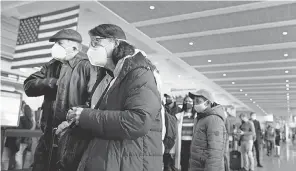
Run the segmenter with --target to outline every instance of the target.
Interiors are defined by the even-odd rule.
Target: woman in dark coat
[[[145,53],[136,49],[126,41],[125,34],[121,28],[115,25],[109,24],[102,24],[89,31],[91,39],[91,44],[87,54],[92,65],[104,67],[111,71],[113,79],[104,81],[97,86],[103,88],[102,84],[108,84],[104,92],[97,93],[101,95],[94,109],[73,108],[68,114],[68,119],[74,119],[77,125],[86,130],[94,136],[83,156],[77,171],[162,171],[162,124],[160,110],[161,112],[161,98],[159,90],[159,76],[154,65],[145,57]]]

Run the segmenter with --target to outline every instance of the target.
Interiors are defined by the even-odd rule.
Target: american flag
[[[51,42],[49,42],[49,38],[53,35],[60,30],[67,28],[77,30],[79,13],[79,6],[75,6],[69,8],[56,11],[47,14],[39,15],[23,19],[20,20],[17,39],[12,67],[13,69],[31,67],[37,67],[47,62],[52,59],[51,54],[51,48],[54,44]]]

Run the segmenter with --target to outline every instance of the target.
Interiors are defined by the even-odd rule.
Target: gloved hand
[[[61,133],[61,131],[62,133],[64,129],[70,126],[70,123],[67,121],[65,121],[61,123],[58,127],[55,133],[57,135]]]

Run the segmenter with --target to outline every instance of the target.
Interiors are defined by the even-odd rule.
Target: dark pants
[[[260,151],[261,145],[259,141],[257,140],[254,141],[254,146],[256,153],[257,165],[261,164],[260,159]]]
[[[184,171],[188,171],[189,169],[189,165],[190,151],[191,141],[182,140],[181,145],[181,170]]]
[[[39,140],[38,144],[35,151],[34,157],[34,161],[32,167],[32,171],[57,171],[56,165],[57,161],[56,154],[57,149],[53,149],[53,152],[50,156],[50,150],[52,146],[51,135],[42,135]],[[51,162],[49,165],[49,158],[51,155]]]
[[[270,155],[272,152],[273,145],[273,141],[269,140],[267,140],[267,155]]]

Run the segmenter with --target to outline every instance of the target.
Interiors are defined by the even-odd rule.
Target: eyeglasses
[[[101,40],[105,39],[107,38],[96,36],[92,36],[91,39],[90,46],[92,47],[96,47],[100,44]]]

